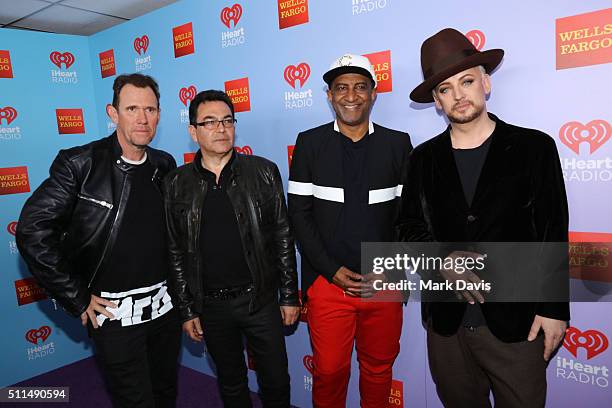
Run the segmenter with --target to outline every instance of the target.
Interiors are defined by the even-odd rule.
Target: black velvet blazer
[[[481,172],[472,204],[467,204],[453,155],[449,129],[415,148],[410,157],[401,199],[400,214],[396,225],[399,241],[478,242],[568,242],[568,213],[566,193],[556,145],[551,137],[540,131],[509,125],[490,113],[490,118],[496,122],[489,151]],[[526,340],[535,315],[569,321],[569,303],[488,303],[484,302],[482,308],[488,327],[495,336],[508,343]],[[461,323],[466,303],[422,303],[422,316],[426,325],[441,335],[453,335]]]

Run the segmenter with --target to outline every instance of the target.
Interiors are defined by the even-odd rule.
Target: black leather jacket
[[[80,146],[60,151],[50,168],[50,176],[33,193],[24,205],[18,223],[16,237],[17,246],[31,272],[42,286],[71,314],[78,316],[85,311],[90,302],[90,287],[97,274],[103,272],[118,232],[130,192],[131,182],[130,171],[134,167],[121,159],[121,149],[115,132],[111,136]],[[161,181],[168,172],[176,168],[175,160],[168,153],[147,147],[147,156],[154,168],[154,182],[160,189],[161,200]]]
[[[298,293],[294,239],[291,235],[280,173],[275,164],[261,157],[237,154],[231,165],[232,175],[226,191],[232,204],[237,221],[245,258],[252,276],[255,289],[248,310],[253,311],[278,298],[280,305],[298,306]],[[199,246],[205,244],[199,242],[202,208],[207,189],[207,181],[200,166],[195,165],[202,159],[199,151],[193,162],[178,168],[167,176],[164,184],[171,264],[169,283],[175,304],[178,306],[183,322],[201,315],[203,302],[200,252]]]

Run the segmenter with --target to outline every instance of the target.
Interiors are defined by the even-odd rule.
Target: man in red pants
[[[408,134],[379,126],[368,119],[376,97],[376,77],[368,59],[362,56],[347,54],[334,61],[323,77],[329,88],[327,96],[336,114],[336,121],[299,133],[293,154],[288,190],[289,214],[302,254],[302,289],[308,305],[308,321],[314,357],[313,403],[315,407],[345,407],[352,349],[355,341],[360,370],[361,407],[387,407],[392,379],[392,366],[398,353],[402,321],[401,303],[361,301],[372,294],[371,271],[361,270],[361,242],[394,241],[393,223],[401,190],[401,171],[412,148]]]

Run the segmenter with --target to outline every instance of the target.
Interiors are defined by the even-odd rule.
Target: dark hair
[[[159,101],[160,97],[159,88],[157,82],[150,76],[137,73],[131,74],[123,74],[118,76],[113,83],[113,96],[112,105],[116,108],[118,108],[119,102],[119,95],[121,90],[125,85],[130,84],[139,88],[145,88],[149,87],[154,93],[157,99],[157,104],[159,108]]]
[[[218,90],[206,90],[197,94],[194,99],[190,102],[189,111],[189,116],[190,124],[194,126],[197,121],[197,112],[199,105],[207,102],[218,101],[223,102],[229,107],[231,111],[232,117],[234,117],[234,106],[231,99],[225,92]]]

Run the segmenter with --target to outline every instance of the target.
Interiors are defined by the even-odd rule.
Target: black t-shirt
[[[459,174],[467,204],[471,206],[477,186],[481,171],[488,153],[492,138],[493,137],[489,137],[479,146],[475,148],[465,149],[453,149],[453,152],[457,168]],[[480,305],[478,302],[472,305],[468,304],[462,322],[464,326],[468,326],[477,327],[486,324]]]
[[[153,180],[154,169],[148,158],[143,164],[137,165],[131,170],[129,175],[131,184],[129,195],[117,236],[105,269],[97,275],[93,286],[93,293],[107,292],[118,293],[151,286],[166,280],[169,266],[163,199],[161,192]]]
[[[207,179],[207,190],[202,209],[199,241],[199,245],[204,291],[243,286],[252,283],[252,277],[245,257],[235,212],[226,190],[232,176],[231,167],[236,153],[232,153],[232,157],[222,170],[217,184],[215,174],[203,167],[200,160],[196,163]]]
[[[492,138],[489,137],[479,146],[475,148],[465,149],[457,149],[453,148],[453,153],[465,196],[468,206],[471,206],[483,165],[487,155]]]
[[[342,139],[342,162],[344,183],[343,187],[344,193],[344,203],[337,223],[334,242],[331,247],[331,255],[342,265],[357,273],[361,272],[361,242],[376,241],[376,237],[368,230],[368,187],[367,152],[370,135],[366,134],[360,141],[354,142],[346,136],[340,135]]]

